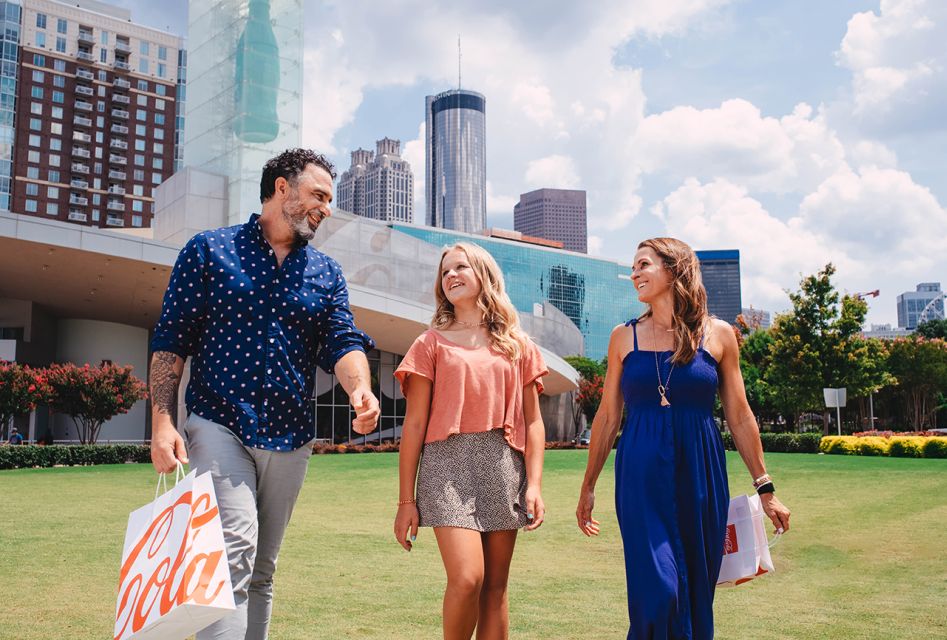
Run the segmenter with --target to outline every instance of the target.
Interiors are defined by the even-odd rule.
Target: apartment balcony
[[[110,155],[109,160],[110,164],[120,165],[123,166],[127,165],[127,158],[123,156],[115,155]]]
[[[74,116],[73,122],[75,126],[88,127],[92,127],[92,119],[79,116]]]
[[[111,112],[112,117],[127,120],[129,117],[129,112],[126,110],[117,109],[113,109]]]
[[[130,88],[131,84],[127,79],[121,78],[115,78],[113,82],[114,86],[119,88],[128,89]]]
[[[75,56],[80,60],[92,63],[96,62],[95,61],[93,54],[89,52],[79,50]]]
[[[114,170],[110,170],[108,175],[109,179],[122,181],[126,180],[126,173],[123,171]]]
[[[71,194],[69,202],[70,205],[84,206],[88,206],[88,198],[79,196],[75,194]]]
[[[116,102],[124,104],[130,104],[130,98],[127,96],[119,94],[113,94],[112,97],[113,102]]]
[[[80,31],[78,35],[78,41],[81,43],[86,43],[91,45],[95,45],[96,43],[93,33]]]
[[[131,67],[128,63],[124,61],[116,60],[113,65],[116,69],[124,71],[130,71]]]
[[[106,223],[109,226],[123,227],[125,225],[123,217],[111,216],[107,216]]]
[[[75,108],[79,110],[88,111],[92,112],[93,108],[93,104],[86,102],[77,100],[75,103]]]
[[[87,96],[94,96],[94,90],[90,87],[85,86],[81,85],[77,85],[75,89],[77,93]]]
[[[129,131],[128,127],[123,125],[113,124],[110,130],[113,133],[123,135],[127,135]]]
[[[74,141],[79,142],[87,143],[91,143],[92,139],[90,134],[74,131],[72,136]]]
[[[90,150],[79,147],[73,146],[72,149],[72,156],[87,159],[91,157]]]
[[[79,222],[87,222],[88,218],[87,214],[83,212],[74,210],[70,210],[68,216],[68,221]]]
[[[110,185],[107,191],[109,194],[120,195],[125,195],[126,191],[125,188],[118,185]]]
[[[72,163],[71,168],[73,173],[89,174],[90,172],[89,168],[87,165],[79,163]]]
[[[76,73],[77,78],[91,81],[94,80],[94,74],[92,71],[81,68],[77,68]]]
[[[113,137],[110,141],[110,147],[118,149],[127,150],[128,148],[128,143],[122,140]]]
[[[72,179],[70,182],[70,187],[78,189],[88,189],[89,185],[88,181],[77,179]]]
[[[109,200],[106,206],[108,210],[115,211],[119,211],[124,212],[125,208],[125,205],[123,201],[117,201]]]
[[[131,53],[131,47],[129,43],[123,41],[117,40],[115,44],[115,50],[121,52],[127,53]]]

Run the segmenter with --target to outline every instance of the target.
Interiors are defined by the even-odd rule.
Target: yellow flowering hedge
[[[931,458],[947,458],[947,437],[935,436],[895,436],[891,437],[871,436],[826,436],[821,439],[819,447],[820,451],[827,454]]]

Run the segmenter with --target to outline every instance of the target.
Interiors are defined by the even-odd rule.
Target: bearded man
[[[180,461],[200,473],[211,471],[220,509],[237,610],[196,635],[199,640],[267,637],[273,598],[273,580],[280,546],[306,473],[315,431],[312,397],[316,365],[336,375],[356,412],[353,428],[362,435],[374,430],[380,410],[373,394],[366,352],[375,346],[371,338],[355,327],[342,270],[335,261],[308,245],[321,221],[330,215],[335,173],[332,164],[322,155],[303,149],[290,149],[264,164],[261,182],[262,213],[243,224],[199,233],[186,244],[175,264],[151,344],[152,460],[157,472],[170,473]],[[188,419],[179,433],[173,422],[178,388],[186,359],[192,358],[186,396]]]

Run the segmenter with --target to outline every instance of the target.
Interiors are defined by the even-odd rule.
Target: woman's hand
[[[774,493],[765,493],[760,496],[763,510],[773,523],[776,528],[776,533],[781,534],[789,530],[790,510],[777,499]]]
[[[394,534],[398,542],[405,550],[410,552],[412,548],[412,543],[416,540],[419,523],[419,514],[417,508],[416,503],[413,502],[399,505],[397,514],[394,523]]]
[[[592,511],[594,507],[594,489],[583,486],[580,492],[580,497],[576,511],[577,523],[581,531],[587,536],[594,536],[599,534],[599,522],[592,517]]]
[[[527,531],[532,531],[538,528],[544,522],[545,508],[540,489],[536,487],[528,487],[525,495],[527,512],[530,522],[524,529]]]

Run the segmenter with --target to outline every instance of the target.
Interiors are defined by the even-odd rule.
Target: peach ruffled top
[[[508,445],[521,452],[525,452],[526,428],[523,410],[523,387],[535,383],[540,394],[544,390],[540,377],[549,373],[537,345],[529,339],[522,355],[515,363],[489,347],[471,348],[452,342],[433,329],[429,329],[417,338],[394,373],[401,385],[403,393],[407,391],[411,375],[419,375],[433,381],[432,399],[425,439],[425,443],[443,440],[454,434],[483,432],[503,428]]]

